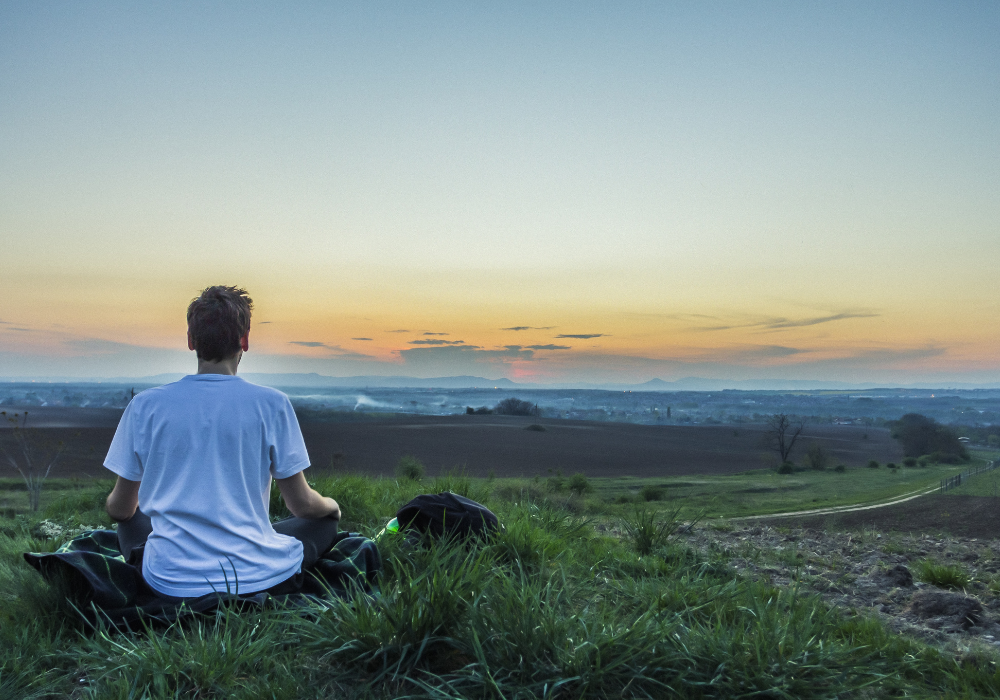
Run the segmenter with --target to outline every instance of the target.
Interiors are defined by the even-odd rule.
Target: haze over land
[[[1000,51],[1000,8],[995,3],[761,4],[504,4],[253,7],[228,2],[208,6],[60,5],[8,1],[0,10],[0,227],[6,244],[0,259],[0,378],[122,378],[193,372],[194,357],[185,350],[184,306],[202,287],[218,283],[245,285],[256,301],[251,347],[240,370],[249,374],[315,373],[335,377],[480,377],[543,385],[627,385],[698,378],[713,382],[696,388],[839,385],[988,386],[1000,384],[1000,303],[994,285],[1000,248]]]

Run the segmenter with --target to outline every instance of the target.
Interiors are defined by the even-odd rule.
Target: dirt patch
[[[743,524],[730,531],[724,524],[696,527],[681,537],[708,557],[719,557],[740,574],[781,586],[791,586],[820,595],[825,601],[849,614],[873,614],[895,631],[950,650],[974,642],[1000,651],[1000,543],[993,539],[894,534],[869,529],[861,533],[795,527]],[[971,579],[965,591],[947,591],[913,579],[919,561],[927,559],[961,568]]]
[[[958,537],[995,538],[1000,537],[1000,518],[996,514],[1000,506],[1000,499],[990,497],[951,495],[946,493],[929,495],[906,502],[870,510],[845,512],[818,516],[800,516],[767,521],[774,525],[820,529],[853,530],[872,529],[891,532],[944,533]]]

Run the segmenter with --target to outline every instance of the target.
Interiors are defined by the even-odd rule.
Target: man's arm
[[[106,501],[106,510],[109,516],[116,521],[127,521],[133,516],[138,506],[138,495],[140,482],[128,480],[119,476],[112,491]]]
[[[328,517],[339,520],[341,516],[339,505],[331,498],[323,496],[310,487],[301,471],[292,476],[284,479],[276,479],[279,490],[285,503],[289,510],[295,517],[313,519]]]

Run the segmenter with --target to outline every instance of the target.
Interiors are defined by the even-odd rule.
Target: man
[[[104,465],[119,476],[105,506],[110,516],[119,522],[119,542],[126,558],[137,563],[141,556],[143,579],[157,594],[169,599],[193,598],[214,592],[253,593],[290,593],[301,587],[303,572],[333,545],[341,512],[337,503],[311,489],[302,473],[310,464],[299,426],[288,397],[278,391],[248,383],[235,375],[243,353],[248,351],[252,301],[243,289],[215,285],[204,290],[188,307],[188,348],[197,352],[198,374],[138,394],[125,409]],[[272,476],[293,516],[272,526],[268,517]]]

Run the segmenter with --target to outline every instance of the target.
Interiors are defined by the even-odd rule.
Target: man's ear
[[[249,349],[249,330],[240,338],[240,345],[243,352],[247,352]]]
[[[187,332],[187,336],[188,346],[189,350],[194,351],[195,349],[193,338],[190,331]]]

